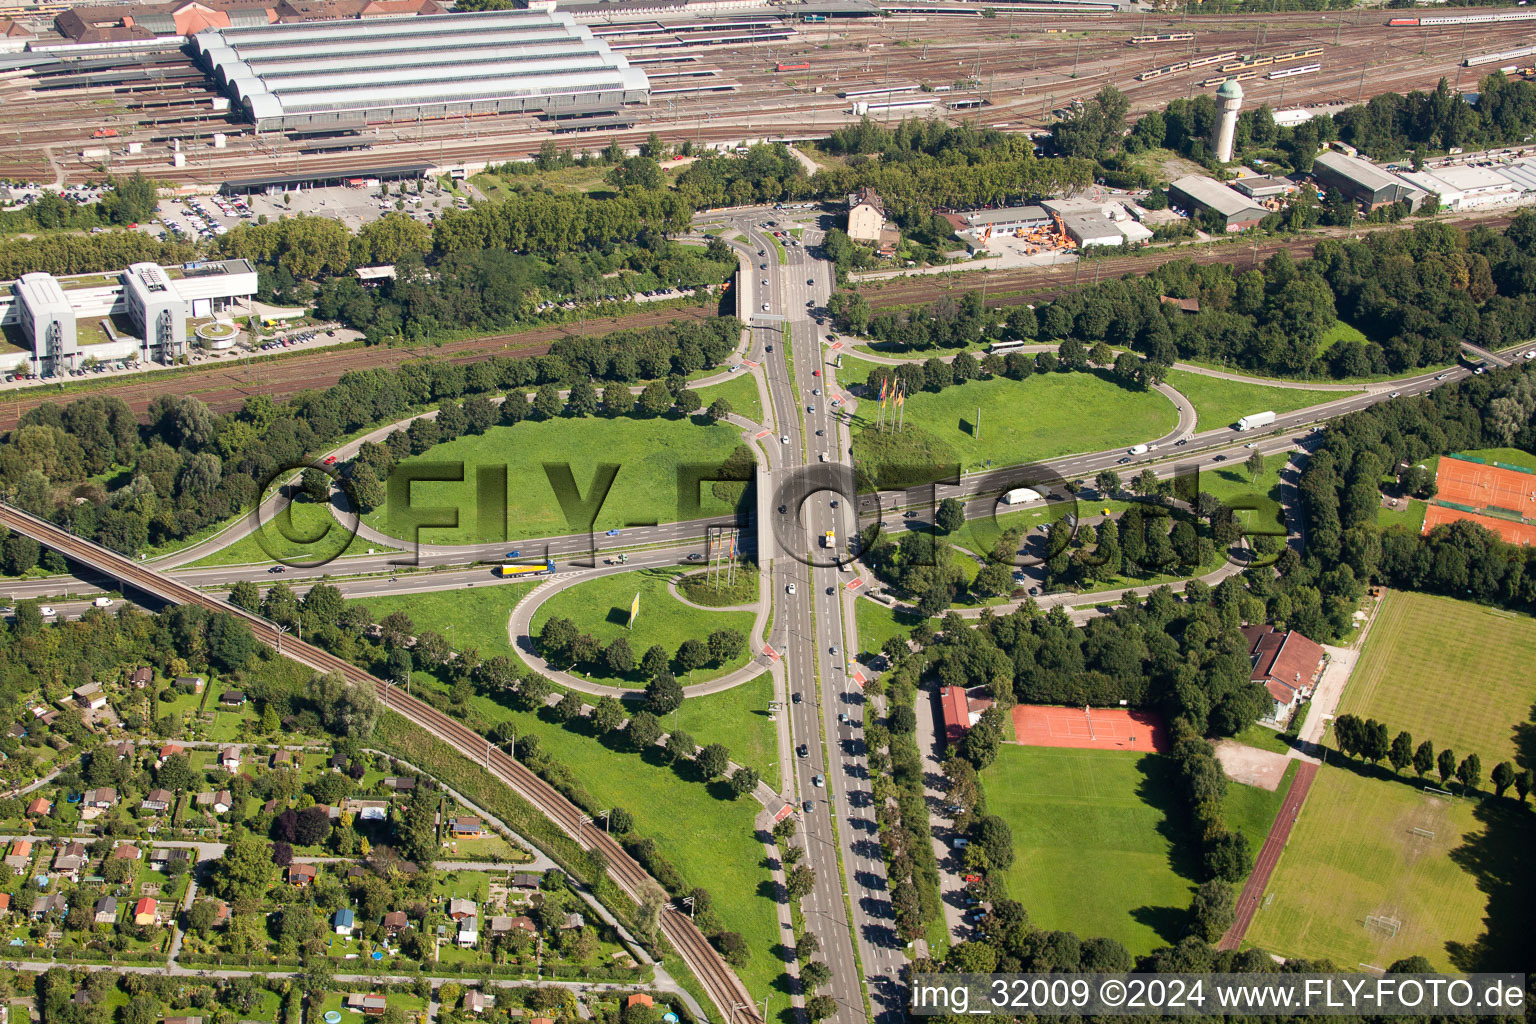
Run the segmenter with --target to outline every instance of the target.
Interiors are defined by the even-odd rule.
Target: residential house
[[[537,928],[534,922],[528,916],[520,915],[511,919],[511,927],[516,930],[520,930],[532,935],[537,935]]]
[[[484,835],[484,830],[480,818],[472,816],[459,816],[452,819],[451,828],[452,835],[456,838],[474,838]]]
[[[115,805],[117,801],[117,790],[113,787],[104,787],[88,790],[84,793],[82,802],[84,806],[99,809],[107,809]]]
[[[141,859],[143,855],[141,849],[130,843],[126,843],[116,847],[113,851],[111,855],[114,860],[137,861]]]
[[[455,897],[450,900],[448,911],[448,916],[456,921],[475,916],[478,908],[475,902],[466,898]]]
[[[33,902],[31,909],[31,916],[33,920],[41,920],[50,913],[56,911],[60,913],[66,912],[68,908],[67,901],[61,892],[37,897]]]
[[[151,669],[147,667],[140,667],[130,674],[129,679],[130,684],[136,689],[144,689],[153,681],[153,673]]]
[[[9,854],[5,857],[5,864],[16,876],[24,875],[28,869],[33,852],[34,845],[31,841],[18,839],[12,843]]]
[[[86,848],[84,844],[76,842],[60,847],[53,860],[52,869],[55,873],[68,876],[72,881],[78,881],[78,874],[80,869],[86,862]]]
[[[355,917],[354,912],[349,908],[339,908],[333,916],[333,926],[336,935],[351,936],[353,932]]]
[[[204,1017],[199,1016],[164,1017],[163,1024],[203,1024]]]
[[[300,887],[305,887],[314,882],[317,873],[314,864],[291,864],[287,870],[287,880],[290,884]]]
[[[328,765],[332,771],[341,772],[346,770],[349,762],[347,756],[343,753],[338,751],[332,755],[328,761]]]
[[[848,221],[847,234],[854,241],[878,245],[886,225],[886,217],[883,200],[871,189],[865,188],[847,197],[848,209]]]
[[[118,910],[118,902],[115,896],[105,896],[96,901],[94,919],[96,924],[110,925],[115,923]]]
[[[152,926],[156,924],[158,919],[158,903],[155,899],[148,897],[143,897],[135,905],[133,913],[134,924],[138,926]]]
[[[229,790],[221,790],[216,792],[210,791],[197,794],[194,798],[194,804],[199,808],[217,814],[223,814],[228,813],[232,806],[232,798]]]
[[[536,890],[541,886],[542,874],[527,872],[520,872],[511,876],[510,885],[513,889],[528,890]]]
[[[10,893],[0,893],[0,916],[9,913],[12,898]]]
[[[570,912],[565,917],[560,927],[561,931],[581,930],[585,925],[584,917],[580,913]]]
[[[407,915],[401,911],[395,911],[384,914],[381,924],[384,929],[391,937],[396,936],[408,926]]]
[[[158,760],[163,761],[172,756],[181,755],[185,753],[185,748],[178,744],[174,743],[166,743],[158,750]]]
[[[379,800],[349,799],[343,800],[342,811],[352,815],[355,821],[383,821],[388,817],[389,801]]]
[[[25,813],[29,817],[46,817],[51,813],[53,806],[52,802],[42,797],[38,797],[27,804]]]
[[[77,706],[91,710],[97,710],[107,707],[107,697],[99,683],[91,682],[75,688],[71,692]]]
[[[239,747],[232,746],[221,749],[219,756],[219,765],[232,774],[238,772],[241,765],[241,757]]]
[[[645,993],[634,993],[627,998],[624,1005],[626,1009],[637,1005],[651,1007],[654,1005],[652,997]]]
[[[162,812],[166,811],[174,801],[174,796],[170,791],[158,788],[150,791],[141,803],[140,808],[147,811]]]
[[[471,916],[460,920],[457,938],[458,945],[462,948],[471,948],[478,944],[478,918]]]
[[[242,707],[246,703],[247,699],[243,691],[239,690],[226,690],[221,694],[220,701],[220,705],[224,707]]]
[[[295,766],[297,761],[295,752],[287,749],[278,749],[271,754],[270,766],[275,769],[281,767],[286,768]]]
[[[213,927],[217,928],[227,926],[230,920],[231,912],[229,904],[224,901],[220,900],[216,902],[216,913],[213,922]]]
[[[116,745],[114,749],[118,760],[125,760],[134,756],[135,752],[135,746],[132,741],[124,740]]]
[[[495,1005],[495,995],[485,993],[478,989],[471,989],[464,992],[463,1007],[466,1012],[481,1014]]]
[[[1250,644],[1251,680],[1265,687],[1272,703],[1267,719],[1279,725],[1287,722],[1302,698],[1310,696],[1322,672],[1327,656],[1323,647],[1292,629],[1282,633],[1269,624],[1243,626],[1241,631]]]
[[[510,933],[514,928],[513,917],[504,915],[498,915],[490,918],[489,924],[491,933],[494,937]]]
[[[415,777],[388,777],[382,780],[382,784],[386,787],[397,792],[409,792],[415,789],[417,781]]]
[[[176,678],[174,683],[175,687],[185,692],[202,693],[205,685],[205,680],[199,676],[181,676]]]
[[[15,723],[7,730],[6,735],[11,738],[18,740],[24,738],[28,733],[26,729],[20,722]]]
[[[544,1017],[535,1017],[530,1019],[529,1024],[554,1024],[553,1018]]]

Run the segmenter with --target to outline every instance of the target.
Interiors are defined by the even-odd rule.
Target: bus
[[[500,565],[496,570],[497,574],[503,578],[545,576],[554,573],[555,565],[551,559],[542,564],[515,564],[509,563]]]
[[[1010,352],[1020,350],[1026,346],[1027,342],[1023,340],[1012,340],[1010,341],[994,342],[989,345],[987,350],[988,354],[997,354]]]

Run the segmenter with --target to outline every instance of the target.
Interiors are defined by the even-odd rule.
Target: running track
[[[1234,924],[1221,938],[1217,948],[1224,950],[1234,950],[1239,947],[1259,906],[1259,902],[1283,850],[1287,843],[1294,823],[1320,766],[1316,762],[1303,761],[1259,853],[1253,870],[1238,899]]]

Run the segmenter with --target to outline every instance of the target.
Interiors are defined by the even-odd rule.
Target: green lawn
[[[1363,342],[1368,340],[1364,334],[1350,324],[1336,320],[1327,330],[1323,331],[1320,337],[1317,351],[1320,356],[1339,341],[1344,340],[1348,341]]]
[[[1399,499],[1399,506],[1395,509],[1382,505],[1378,506],[1376,521],[1378,526],[1385,527],[1400,525],[1405,527],[1415,534],[1422,533],[1426,512],[1426,503],[1415,499]]]
[[[640,419],[633,417],[557,419],[493,427],[481,436],[469,435],[434,447],[407,463],[463,465],[463,481],[423,481],[412,485],[410,511],[438,510],[438,518],[457,518],[457,526],[422,528],[419,536],[422,543],[451,544],[513,540],[570,533],[586,528],[581,516],[574,526],[567,521],[543,464],[568,464],[583,503],[592,501],[594,477],[600,464],[612,464],[620,467],[592,528],[599,532],[647,522],[676,521],[679,515],[678,469],[687,464],[719,465],[741,441],[736,426],[670,418]],[[489,495],[489,508],[477,506],[477,474],[479,469],[506,468],[507,490],[504,525],[494,492]],[[370,524],[394,536],[406,535],[408,510],[387,503],[365,517]],[[703,515],[729,511],[705,491]]]
[[[1000,377],[909,396],[905,403],[905,428],[930,439],[932,452],[960,462],[967,471],[983,466],[990,460],[995,465],[1010,465],[1143,442],[1168,434],[1178,422],[1172,403],[1156,392],[1130,391],[1087,373],[1057,373],[1016,381]],[[861,401],[856,417],[855,454],[865,458],[900,454],[901,435],[887,436],[876,443],[873,428],[878,402]],[[865,375],[853,370],[840,379],[862,381]],[[980,410],[980,438],[976,437],[978,406]]]
[[[681,776],[665,763],[661,750],[642,756],[611,748],[588,735],[565,728],[537,715],[508,708],[481,694],[470,698],[473,713],[487,723],[513,722],[520,738],[537,734],[542,749],[567,766],[602,806],[621,806],[635,815],[637,832],[654,839],[665,856],[682,872],[689,885],[707,887],[727,928],[742,933],[751,951],[751,962],[738,973],[754,995],[767,994],[783,968],[770,951],[779,938],[774,904],[767,896],[770,876],[763,862],[763,849],[754,836],[754,819],[762,808],[752,797],[733,800],[724,784],[705,785],[692,776]],[[701,740],[708,719],[730,717],[730,701],[705,698],[705,712],[688,727]],[[730,739],[722,739],[735,755],[738,749]],[[742,698],[750,710],[750,698]]]
[[[906,636],[917,623],[917,616],[897,611],[871,599],[859,599],[855,603],[858,649],[862,654],[871,654],[879,652],[888,638],[894,635]]]
[[[475,648],[483,659],[499,653],[509,655],[508,623],[512,610],[537,584],[531,582],[496,584],[488,582],[482,586],[410,594],[373,596],[353,599],[347,603],[367,606],[375,622],[396,611],[402,611],[409,615],[418,631],[433,630],[448,638],[457,649]]]
[[[1495,462],[1510,466],[1526,469],[1536,470],[1536,455],[1518,449],[1505,447],[1467,450],[1458,454],[1479,458],[1491,463]]]
[[[1416,743],[1431,739],[1437,751],[1449,746],[1459,758],[1476,751],[1481,759],[1485,779],[1497,763],[1516,755],[1515,729],[1529,720],[1536,693],[1536,677],[1530,669],[1536,661],[1536,620],[1449,598],[1392,590],[1382,600],[1361,658],[1352,675],[1338,711],[1382,720],[1394,736],[1400,730],[1410,731]]]
[[[1255,723],[1248,726],[1231,738],[1234,742],[1277,753],[1288,754],[1292,748],[1279,731]]]
[[[300,496],[287,506],[288,516],[280,512],[257,530],[233,543],[189,564],[194,567],[269,563],[278,558],[318,563],[333,558],[396,550],[355,535],[325,506],[316,504]]]
[[[1228,380],[1176,369],[1168,372],[1167,382],[1192,402],[1197,414],[1196,430],[1203,431],[1231,425],[1243,416],[1268,410],[1285,413],[1362,393],[1264,386]]]
[[[1200,491],[1210,493],[1228,506],[1238,511],[1239,519],[1251,530],[1272,524],[1277,528],[1284,528],[1283,512],[1279,499],[1279,474],[1289,459],[1288,453],[1265,456],[1264,469],[1254,478],[1248,471],[1244,461],[1229,462],[1216,469],[1201,470],[1198,487]]]
[[[763,422],[763,411],[756,381],[748,369],[742,368],[724,382],[699,388],[700,399],[706,407],[717,398],[725,397],[736,414],[757,423]]]
[[[1254,786],[1229,781],[1223,803],[1223,821],[1229,829],[1245,836],[1252,851],[1256,854],[1261,848],[1295,777],[1300,762],[1292,760],[1288,765],[1277,789],[1273,791]]]
[[[1015,861],[1006,873],[1010,895],[1022,903],[1036,928],[1071,930],[1083,938],[1105,936],[1121,942],[1134,957],[1181,938],[1193,884],[1173,867],[1190,868],[1168,838],[1179,814],[1171,759],[1129,752],[1027,747],[1003,744],[996,762],[982,773],[990,812],[1004,817],[1012,827]]]
[[[659,644],[673,655],[685,639],[704,639],[711,630],[734,627],[748,638],[748,649],[739,658],[686,674],[674,665],[679,681],[685,685],[716,678],[746,663],[750,659],[754,612],[707,610],[684,604],[671,595],[665,584],[678,570],[668,567],[600,576],[561,591],[539,606],[530,625],[535,637],[545,621],[556,615],[573,620],[579,631],[591,633],[604,647],[619,635],[627,638],[637,660],[652,645]],[[608,685],[640,687],[645,683],[637,669],[628,679],[610,676],[601,670],[589,678]],[[627,628],[632,601],[639,593],[639,612],[633,630]]]
[[[728,747],[735,762],[755,769],[777,790],[777,771],[769,767],[777,760],[777,747],[774,723],[769,722],[767,708],[773,697],[773,678],[766,672],[747,682],[720,693],[686,699],[680,710],[664,718],[663,727],[669,732],[680,727],[702,745],[717,741]]]
[[[1347,768],[1322,767],[1273,877],[1247,937],[1249,944],[1279,955],[1330,959],[1344,970],[1363,963],[1381,967],[1413,954],[1426,956],[1437,970],[1492,970],[1495,963],[1522,962],[1530,921],[1523,916],[1528,882],[1517,869],[1536,836],[1529,810],[1506,804],[1437,798],[1403,783],[1362,776]],[[1367,918],[1394,918],[1399,924],[1395,938],[1367,926]],[[1507,933],[1509,917],[1519,918],[1517,939]],[[1477,948],[1487,927],[1488,949]]]

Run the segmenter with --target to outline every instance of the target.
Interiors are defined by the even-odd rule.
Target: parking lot
[[[455,196],[429,184],[418,196],[415,182],[405,182],[405,196],[399,195],[400,183],[385,183],[359,187],[336,186],[249,196],[247,202],[256,217],[264,213],[272,221],[283,215],[303,214],[328,217],[337,220],[354,232],[363,225],[397,210],[424,224],[431,225],[441,213],[455,206]],[[387,186],[388,196],[380,195]],[[466,199],[459,205],[468,205]]]

